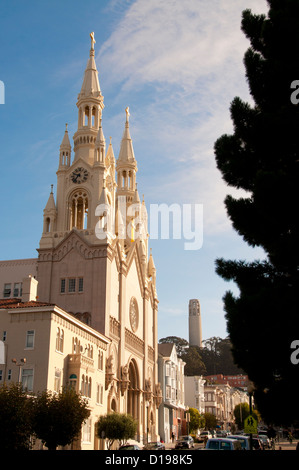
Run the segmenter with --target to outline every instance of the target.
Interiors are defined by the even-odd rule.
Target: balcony
[[[68,357],[68,364],[69,374],[74,373],[79,373],[81,368],[85,370],[86,371],[87,369],[89,373],[93,373],[95,369],[94,368],[94,360],[82,354],[69,354]]]

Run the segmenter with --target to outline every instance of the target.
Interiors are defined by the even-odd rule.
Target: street
[[[288,440],[284,439],[276,443],[275,450],[296,450],[296,447],[298,440],[293,440],[292,444],[290,444]],[[204,444],[202,443],[195,443],[194,448],[188,449],[191,450],[195,450],[204,449]],[[167,450],[174,450],[175,448],[175,443],[167,443],[169,444],[165,444],[166,451]]]

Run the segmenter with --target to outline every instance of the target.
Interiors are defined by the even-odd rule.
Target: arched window
[[[72,195],[71,198],[69,208],[70,206],[70,229],[75,227],[80,230],[86,229],[88,224],[87,225],[88,219],[88,197],[86,192],[82,190],[79,190]]]
[[[51,223],[49,222],[51,222],[49,217],[48,216],[45,220],[45,228],[44,232],[47,233],[51,232],[50,231],[50,227]]]
[[[104,367],[103,360],[103,351],[99,350],[98,357],[98,368],[99,370],[103,370],[103,365]]]
[[[73,354],[79,354],[80,352],[80,341],[79,343],[78,338],[73,338]]]
[[[75,391],[77,388],[77,375],[75,374],[71,374],[69,378],[69,384],[70,388],[74,389]]]
[[[57,327],[56,338],[56,350],[60,352],[63,352],[64,340],[64,331],[62,329],[58,328]]]

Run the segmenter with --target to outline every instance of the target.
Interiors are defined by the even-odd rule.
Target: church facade
[[[58,160],[56,198],[52,189],[43,214],[43,232],[39,243],[37,263],[38,301],[56,305],[111,340],[107,348],[105,387],[107,399],[107,412],[130,413],[138,422],[137,440],[142,442],[158,439],[158,409],[162,399],[161,388],[158,382],[158,353],[157,324],[158,302],[156,287],[156,270],[152,254],[148,246],[147,212],[144,200],[140,200],[136,182],[137,166],[130,132],[128,107],[124,113],[124,130],[118,158],[115,158],[111,140],[107,145],[102,124],[104,101],[100,86],[95,59],[94,37],[92,32],[90,51],[81,89],[77,99],[78,125],[74,135],[72,149],[67,126],[60,146]]]

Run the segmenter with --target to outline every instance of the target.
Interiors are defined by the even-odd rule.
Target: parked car
[[[212,438],[208,440],[208,441],[205,448],[207,450],[242,450],[241,444],[239,440],[237,440],[226,438]]]
[[[143,447],[143,450],[165,450],[165,445],[163,443],[156,441],[158,442],[151,442],[147,444]]]
[[[200,433],[199,440],[200,442],[204,442],[204,441],[209,439],[213,437],[211,433],[209,432],[211,431],[203,431]]]
[[[216,432],[216,436],[214,437],[224,438],[228,436],[228,433],[226,431],[222,430],[217,430]]]
[[[270,440],[266,434],[258,434],[258,438],[261,442],[263,447],[263,449],[270,449],[271,447],[271,445]]]
[[[119,447],[119,450],[126,450],[130,451],[135,450],[141,450],[141,449],[138,445],[132,444],[126,444],[128,445],[123,445]]]
[[[232,439],[238,440],[241,444],[242,449],[245,450],[250,450],[250,437],[248,436],[241,435],[237,434],[239,435],[229,435],[229,438]]]
[[[187,436],[181,436],[176,442],[175,449],[185,448],[189,448],[194,447],[194,442],[193,438],[189,435]]]
[[[263,446],[261,440],[259,438],[255,437],[252,438],[253,450],[263,450]]]
[[[252,442],[253,450],[263,450],[263,446],[261,441],[257,435],[253,435],[252,438]],[[245,435],[250,437],[250,434],[247,434]]]

